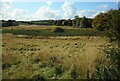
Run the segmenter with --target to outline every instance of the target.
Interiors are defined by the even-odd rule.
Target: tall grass
[[[21,35],[36,36],[101,36],[105,34],[104,32],[97,31],[97,32],[91,29],[85,29],[87,30],[79,29],[63,29],[66,31],[62,32],[51,32],[51,29],[47,29],[35,30],[31,30],[17,29],[9,30],[11,29],[3,29],[2,31],[3,35],[5,33],[11,33],[15,35]]]

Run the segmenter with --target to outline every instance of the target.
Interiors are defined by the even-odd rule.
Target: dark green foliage
[[[108,36],[110,39],[111,40],[116,41],[120,41],[120,10],[112,10],[110,11],[111,15],[111,20],[110,18],[111,23],[111,27],[109,31],[108,32]],[[119,45],[119,44],[118,43],[118,45]]]
[[[58,20],[56,23],[57,26],[62,26],[62,21]]]
[[[18,26],[18,22],[20,26],[21,25],[44,25],[49,26],[50,25],[63,26],[69,26],[80,27],[80,24],[81,18],[78,17],[80,16],[74,16],[76,17],[72,20],[73,19],[64,20],[66,19],[56,20],[45,20],[31,21],[20,21],[10,20],[6,21],[2,20],[0,22],[1,23],[3,27],[14,26]],[[90,24],[86,26],[91,27],[91,19],[87,18],[85,18],[89,20],[89,23],[86,24]]]
[[[56,27],[52,29],[51,32],[64,32],[64,29],[59,27]]]
[[[63,26],[68,26],[68,21],[66,20],[64,21],[63,22]]]
[[[84,16],[83,18],[79,18],[79,16],[75,16],[75,19],[72,20],[72,23],[74,27],[87,28],[92,28],[92,19],[87,18]]]
[[[112,11],[114,10],[111,10],[105,13],[101,13],[96,16],[93,20],[92,26],[93,24],[94,29],[102,31],[105,30],[105,31],[110,29],[112,26],[111,20],[112,18],[112,13],[113,15]]]
[[[75,19],[73,19],[73,26],[76,27],[80,27],[80,22],[81,18],[78,17],[80,16],[75,16]]]
[[[2,20],[1,22],[0,20],[0,24],[2,24],[2,27],[6,27],[13,26],[18,26],[18,22],[14,20],[10,20],[6,21]]]
[[[55,71],[56,75],[61,75],[64,71],[64,70],[62,66],[63,65],[58,65],[55,67]]]
[[[39,63],[40,61],[40,59],[36,58],[32,60],[32,63]]]
[[[119,18],[120,11],[118,10],[109,10],[109,11],[105,13],[101,13],[96,16],[93,20],[92,26],[93,24],[94,29],[100,30],[100,31],[112,29],[112,31],[114,27],[115,28],[117,28],[116,31],[117,30],[119,29],[117,27],[119,27],[119,25],[120,19],[119,21],[120,17]]]
[[[20,21],[18,22],[22,25],[54,25],[54,22],[56,21],[52,20],[41,20],[37,21]]]
[[[2,65],[2,69],[6,69],[12,66],[11,64],[7,63],[3,63]]]
[[[85,16],[81,19],[80,23],[80,27],[83,28],[87,28],[89,23],[88,22],[87,18]]]
[[[96,66],[96,72],[94,77],[96,78],[103,79],[119,79],[120,77],[119,78],[120,74],[120,50],[117,48],[110,48],[108,47],[104,49],[105,53],[106,53],[107,59],[102,60],[104,59],[102,59],[98,61],[95,62],[97,62],[95,68]]]
[[[43,76],[39,75],[35,75],[33,76],[32,77],[33,81],[45,81],[45,78]]]
[[[49,29],[35,30],[22,30],[18,29],[20,30],[16,29],[10,30],[4,29],[3,28],[2,33],[11,33],[15,35],[22,35],[35,36],[33,37],[38,36],[45,36],[43,37],[48,36],[102,36],[103,35],[104,37],[105,33],[106,32],[99,31],[97,32],[91,29],[83,30],[85,29],[81,30],[83,29],[64,29],[64,32],[60,33],[62,32],[51,32],[51,30]]]
[[[120,49],[118,48],[108,48],[104,51],[106,52],[108,58],[111,58],[111,60],[117,63],[118,67],[119,70],[120,68]]]
[[[76,27],[76,20],[74,18],[72,21],[73,27]]]
[[[77,19],[76,22],[76,27],[80,27],[80,19]]]
[[[70,19],[68,19],[68,26],[72,26],[72,20]]]
[[[118,10],[120,10],[120,1],[118,1]]]
[[[76,69],[74,65],[71,70],[71,78],[74,80],[76,80],[78,75]]]

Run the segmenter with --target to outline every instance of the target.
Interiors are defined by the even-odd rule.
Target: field
[[[3,28],[2,41],[2,55],[3,63],[2,61],[3,75],[3,79],[32,79],[36,78],[55,79],[96,79],[98,75],[96,75],[97,71],[96,69],[98,65],[99,66],[98,62],[104,66],[104,64],[108,64],[107,58],[104,51],[103,50],[106,46],[110,46],[111,44],[109,43],[107,38],[105,37],[103,32],[98,32],[91,29],[77,29],[69,27],[68,28],[64,27],[62,28],[64,28],[66,32],[62,33],[50,33],[50,29],[53,27],[49,27],[29,26],[20,26],[18,27],[9,27]],[[75,32],[77,33],[72,33]]]

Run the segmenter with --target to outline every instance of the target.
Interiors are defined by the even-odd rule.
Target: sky
[[[91,0],[91,3],[90,1],[86,1],[84,0],[84,2],[82,1],[72,1],[74,0],[70,1],[67,0],[63,1],[65,0],[59,1],[60,2],[54,0],[53,2],[53,0],[49,1],[50,0],[44,1],[38,1],[32,0],[26,1],[22,1],[16,0],[18,1],[8,0],[0,0],[0,20],[2,19],[7,20],[11,19],[14,20],[23,21],[40,20],[58,19],[73,19],[74,17],[74,16],[78,15],[80,17],[87,16],[85,17],[94,18],[97,14],[102,13],[103,13],[111,9],[117,9],[118,6],[117,1],[113,1],[113,0],[111,1],[109,0],[109,3],[107,0],[106,2],[101,0],[102,2],[98,1],[100,2],[94,0],[94,1]]]

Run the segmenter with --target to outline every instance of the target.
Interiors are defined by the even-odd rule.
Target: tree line
[[[4,20],[1,20],[0,23],[2,26],[3,27],[16,26],[18,26],[19,25],[17,21],[13,20],[7,20],[9,21]]]
[[[70,19],[66,20],[67,19],[55,20],[45,20],[31,21],[22,21],[8,20],[9,21],[2,20],[0,23],[2,23],[2,27],[14,26],[23,25],[46,25],[50,26],[48,25],[62,26],[71,26],[81,28],[92,28],[92,19],[88,18],[85,17],[85,16],[82,18],[78,17],[80,16],[75,16],[74,19]]]

